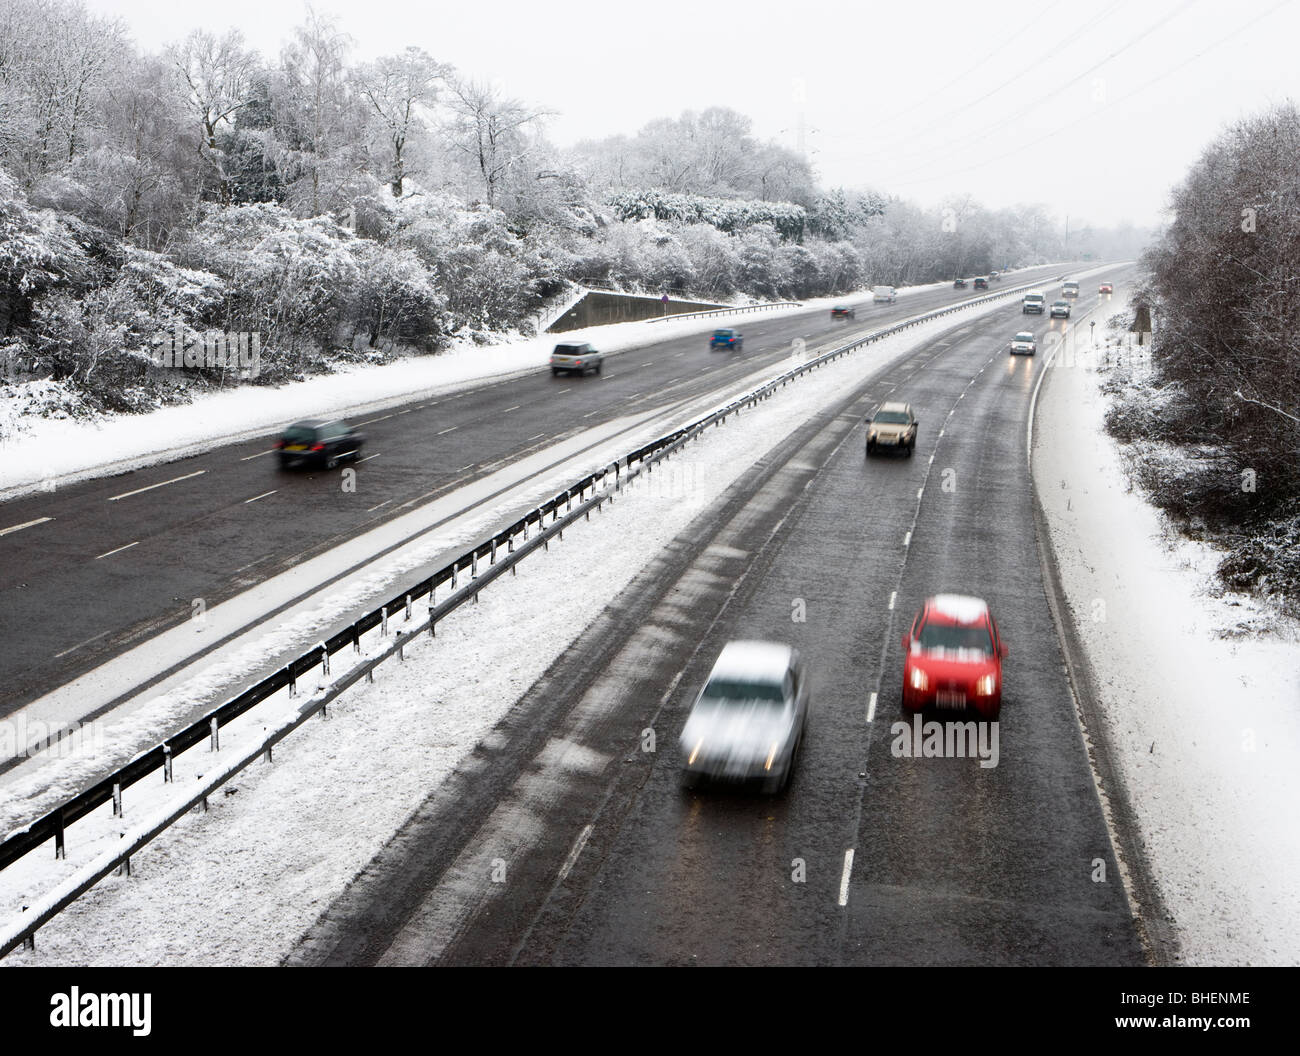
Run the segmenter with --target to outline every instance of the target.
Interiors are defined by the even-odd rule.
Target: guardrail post
[[[264,755],[265,760],[268,764],[273,762],[272,747],[269,743],[266,747]]]
[[[411,596],[409,593],[405,595],[405,620],[409,623],[412,617],[411,607],[412,608]]]
[[[296,677],[293,670],[293,664],[291,663],[285,667],[288,678],[288,694],[291,700],[297,695],[296,681]]]
[[[118,817],[123,815],[121,788],[120,782],[114,781],[112,791],[113,816]]]
[[[318,644],[321,650],[322,676],[328,678],[330,674],[329,663],[330,662],[329,653],[325,643],[322,642]]]
[[[352,630],[353,630],[353,637],[354,651],[357,655],[361,653],[360,638],[360,631],[354,623]]]
[[[173,783],[173,757],[170,745],[165,743],[163,746],[164,752],[164,783]]]
[[[477,579],[477,559],[478,561],[477,549],[474,549],[471,553],[471,581],[472,581]]]
[[[60,810],[55,819],[55,856],[56,860],[66,859],[65,831],[62,810]]]
[[[497,549],[497,540],[495,536],[491,539],[490,546],[490,565],[495,565]]]
[[[451,583],[450,585],[453,592],[457,589],[457,584],[458,562],[454,561],[452,566]]]
[[[381,606],[381,632],[382,636],[387,637],[388,631],[388,608],[386,603],[385,605]]]
[[[210,750],[216,752],[220,750],[218,720],[214,715],[210,720]]]
[[[23,949],[28,951],[35,952],[35,934],[34,932],[23,940]],[[29,908],[24,905],[21,910],[24,912]]]

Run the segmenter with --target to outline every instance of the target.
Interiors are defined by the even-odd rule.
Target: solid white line
[[[895,603],[897,594],[897,591],[892,591],[890,597],[889,603],[887,608],[892,611],[895,607]]]
[[[580,855],[593,830],[593,826],[589,824],[583,828],[565,861],[562,866],[558,876],[558,883],[563,883]]]
[[[446,429],[440,431],[434,434],[440,436],[455,430],[459,428],[459,426],[453,426]]]
[[[499,413],[508,413],[518,408],[522,405],[515,405],[504,409]]]
[[[918,489],[917,496],[918,501],[922,499],[924,488],[923,488]]]
[[[206,473],[206,470],[201,470],[196,472],[125,493],[111,497],[106,501],[114,501],[142,493],[163,486],[195,477]]]
[[[246,461],[261,457],[273,453],[278,449],[275,448],[271,448],[253,455],[241,457],[240,461]]]
[[[139,541],[136,541],[132,543],[101,555],[100,555],[94,559],[97,560],[107,557],[138,545]]]
[[[369,508],[366,512],[373,512],[378,509],[381,508],[391,502],[391,499],[383,502],[374,507]]]
[[[847,906],[849,883],[851,870],[854,854],[854,850],[851,848],[846,851],[843,871],[840,888],[838,904],[841,906]]]
[[[868,725],[873,721],[876,708],[878,693],[873,691],[870,695],[866,719]]]
[[[542,437],[547,434],[543,433],[541,434],[536,434],[533,436],[526,439],[526,443],[531,441]]]
[[[276,493],[277,489],[276,489],[243,501],[246,504],[257,501],[260,499]]]
[[[561,390],[556,390],[555,394],[561,394],[570,391],[569,387]]]
[[[43,517],[7,528],[0,531],[0,537],[26,528],[32,526],[52,520],[53,517]]]

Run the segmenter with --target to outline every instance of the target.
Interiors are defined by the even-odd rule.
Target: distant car
[[[988,278],[992,281],[1000,281],[1001,277],[1000,273],[997,271],[990,271]]]
[[[1031,292],[1024,295],[1022,303],[1022,314],[1043,314],[1045,309],[1045,298],[1043,294],[1038,292]]]
[[[961,278],[954,279],[953,288],[956,289],[963,289],[967,288],[967,283],[965,279]]]
[[[851,307],[841,306],[834,306],[831,311],[831,319],[855,319],[855,309]]]
[[[881,450],[902,450],[910,457],[914,452],[919,424],[909,404],[900,402],[888,402],[881,405],[872,417],[867,418],[866,454],[870,455]]]
[[[562,343],[556,345],[550,358],[550,365],[553,376],[563,372],[583,375],[590,371],[600,375],[602,369],[604,355],[587,343]]]
[[[287,426],[275,444],[281,468],[303,465],[316,465],[333,470],[344,458],[357,459],[365,439],[364,435],[354,430],[343,420],[308,419]]]
[[[1063,283],[1063,296],[1067,298],[1078,298],[1080,290],[1078,282],[1070,280]]]
[[[1113,287],[1112,283],[1106,282],[1099,285],[1099,294],[1109,295],[1113,293]]]
[[[761,641],[731,641],[724,647],[693,706],[679,739],[683,759],[682,784],[691,788],[702,779],[737,781],[759,780],[767,793],[781,792],[790,779],[805,728],[810,694],[798,652],[786,644]]]
[[[1050,318],[1069,318],[1071,313],[1071,307],[1068,301],[1064,300],[1058,300],[1052,303],[1050,310]]]
[[[872,296],[873,302],[880,302],[895,303],[897,295],[897,288],[891,285],[876,285],[872,287]]]
[[[1002,661],[1009,653],[985,600],[958,594],[942,594],[926,599],[902,641],[904,656],[902,706],[905,711],[918,712],[928,707],[946,711],[962,711],[973,708],[986,721],[999,718],[1002,694]]]
[[[984,277],[978,277],[974,279],[974,289],[979,290],[988,290],[988,280]]]
[[[722,328],[714,331],[710,341],[710,350],[721,348],[734,351],[743,351],[743,338],[740,332],[729,328]]]
[[[1036,354],[1036,341],[1032,332],[1018,332],[1013,338],[1010,344],[1010,353],[1032,355]]]

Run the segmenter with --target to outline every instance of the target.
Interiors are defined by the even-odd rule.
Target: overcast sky
[[[824,186],[873,187],[926,205],[966,192],[990,207],[1038,201],[1071,224],[1158,223],[1171,190],[1206,145],[1229,123],[1289,98],[1300,101],[1300,5],[1294,0],[1092,0],[876,3],[805,0],[624,5],[586,0],[460,0],[456,3],[397,0],[322,0],[315,9],[335,16],[356,45],[351,59],[361,62],[414,44],[470,75],[495,82],[526,103],[555,111],[547,132],[562,147],[583,138],[635,131],[651,119],[721,104],[749,115],[757,135],[797,147],[798,133]],[[155,51],[198,27],[219,31],[238,26],[252,46],[273,57],[307,9],[293,0],[225,0],[219,5],[161,4],[147,0],[87,0],[90,9],[123,18],[142,50]]]

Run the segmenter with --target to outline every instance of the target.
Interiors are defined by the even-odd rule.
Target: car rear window
[[[283,439],[288,443],[306,443],[313,442],[316,438],[316,430],[310,427],[292,426],[285,429],[283,435]]]
[[[581,355],[585,353],[586,347],[582,345],[557,345],[554,350],[554,354],[559,355]]]
[[[932,620],[926,622],[919,631],[918,640],[922,650],[941,654],[977,652],[986,655],[992,655],[993,650],[991,636],[987,627],[983,625],[955,625],[939,623]]]

